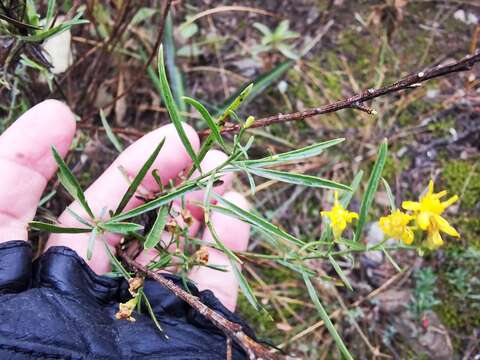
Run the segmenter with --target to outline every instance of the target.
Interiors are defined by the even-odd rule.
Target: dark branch
[[[250,359],[258,359],[273,360],[282,359],[283,357],[276,354],[272,354],[269,349],[248,336],[243,331],[241,325],[225,319],[222,315],[211,309],[200,301],[199,298],[194,296],[160,274],[152,271],[141,265],[131,258],[119,247],[117,249],[118,254],[132,269],[153,279],[172,292],[179,298],[186,302],[201,314],[211,321],[217,328],[224,332],[227,338],[230,338],[243,348]]]
[[[287,114],[279,114],[256,120],[251,128],[265,127],[274,124],[302,120],[314,116],[338,111],[343,109],[350,108],[359,109],[371,113],[371,110],[361,105],[362,103],[387,94],[394,93],[399,91],[418,87],[422,83],[431,79],[447,75],[453,73],[467,71],[471,69],[475,63],[480,62],[480,51],[477,50],[476,54],[467,56],[461,60],[448,65],[440,65],[417,73],[411,74],[400,80],[388,86],[377,89],[369,89],[346,99],[329,104],[321,107],[313,108],[298,112]],[[241,125],[237,124],[235,125],[225,126],[222,130],[223,133],[234,132],[239,132]],[[210,131],[206,130],[199,133],[200,137],[208,135]]]

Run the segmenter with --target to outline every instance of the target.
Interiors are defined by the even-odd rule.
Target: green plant
[[[299,33],[289,30],[289,20],[283,20],[273,31],[266,25],[257,22],[252,25],[263,35],[259,44],[255,45],[252,49],[252,54],[256,57],[262,53],[266,52],[270,52],[274,50],[278,51],[288,58],[294,60],[298,58],[298,54],[295,54],[293,46],[286,41],[299,38]]]
[[[430,266],[416,271],[414,276],[415,282],[415,286],[412,299],[409,305],[410,311],[415,315],[416,319],[420,321],[426,311],[430,311],[441,302],[436,297],[436,287],[437,277]]]

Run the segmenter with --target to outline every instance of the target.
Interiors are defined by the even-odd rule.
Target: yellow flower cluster
[[[427,232],[427,239],[424,245],[429,249],[434,250],[444,244],[440,232],[442,232],[454,237],[460,237],[459,233],[450,225],[446,219],[441,216],[445,209],[454,203],[458,200],[458,196],[453,196],[445,201],[439,200],[446,195],[447,191],[442,191],[438,193],[434,193],[434,182],[430,180],[427,193],[419,198],[419,202],[409,201],[405,201],[401,204],[404,210],[410,211],[410,214],[405,213],[400,210],[396,210],[387,216],[380,218],[379,225],[386,235],[401,240],[406,244],[411,244],[414,238],[413,233],[413,229],[419,229]],[[409,226],[409,223],[415,219],[415,227]]]
[[[339,203],[338,198],[338,193],[336,190],[334,194],[335,199],[334,201],[334,205],[330,211],[322,211],[320,215],[325,216],[330,220],[330,223],[335,239],[339,238],[345,229],[348,223],[352,222],[354,219],[358,219],[358,214],[347,210]]]

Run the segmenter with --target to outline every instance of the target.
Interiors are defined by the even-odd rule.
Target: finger
[[[34,217],[40,199],[48,180],[55,172],[57,167],[51,152],[52,145],[56,147],[62,156],[66,154],[72,141],[75,131],[75,120],[73,114],[65,104],[55,100],[47,100],[33,107],[19,118],[0,138],[0,242],[11,240],[28,240],[27,225]]]
[[[203,208],[197,204],[204,202],[205,190],[203,189],[186,194],[185,199],[185,205],[188,213],[192,215],[191,224],[188,228],[188,234],[194,237],[202,223],[203,217]],[[209,150],[201,163],[202,172],[207,173],[225,162],[228,158],[226,154],[217,150]],[[219,195],[223,195],[231,186],[233,179],[233,173],[226,173],[220,179],[220,185],[214,187],[213,192]],[[158,256],[158,251],[153,249],[142,251],[136,259],[141,265],[146,265]],[[173,213],[181,214],[181,201],[176,200],[173,205]],[[161,240],[163,245],[170,243],[171,235],[167,232],[163,232]],[[174,221],[182,228],[186,226],[181,215],[174,217]],[[173,252],[178,248],[172,243],[168,248],[168,251]],[[198,171],[194,171],[192,178],[196,178],[200,175]],[[181,248],[182,243],[179,244]]]
[[[186,207],[195,219],[199,220],[203,220],[203,207],[198,205],[204,203],[205,190],[201,189],[187,194],[185,198],[186,200]],[[202,172],[206,173],[216,168],[225,162],[229,158],[226,154],[218,150],[209,150],[201,163]],[[223,175],[220,179],[220,185],[215,186],[213,189],[214,193],[221,195],[225,193],[226,190],[230,188],[233,180],[233,173],[230,172]],[[194,178],[200,176],[200,172],[195,171],[192,176]]]
[[[99,216],[104,208],[115,210],[129,185],[119,168],[120,165],[131,178],[135,177],[160,141],[165,137],[165,142],[158,156],[141,185],[145,189],[151,191],[159,191],[158,186],[151,173],[156,168],[163,184],[177,177],[179,173],[191,165],[191,160],[174,126],[170,124],[162,127],[146,135],[126,149],[114,162],[85,192],[86,198],[94,214]],[[89,234],[52,234],[47,244],[47,248],[54,246],[66,246],[71,248],[85,259],[88,245]],[[94,244],[92,260],[85,260],[96,273],[101,274],[108,272],[110,268],[109,258],[101,239],[96,239]],[[58,220],[65,226],[83,226],[66,210]],[[185,132],[195,150],[199,148],[199,139],[194,129],[184,124]],[[121,236],[112,234],[106,234],[105,237],[112,249],[120,242]],[[88,216],[78,203],[74,202],[68,208],[84,217]],[[127,205],[125,211],[141,204],[141,200],[134,196]]]
[[[198,266],[191,271],[189,278],[196,283],[197,287],[201,290],[210,289],[216,296],[229,310],[234,311],[236,305],[238,293],[238,282],[232,270],[230,261],[227,256],[223,252],[209,247],[208,252],[208,264],[219,266],[224,266],[227,271],[223,272],[203,266]],[[225,246],[234,251],[246,251],[249,239],[250,225],[238,219],[213,211],[211,217],[211,222],[219,238]],[[246,210],[249,208],[249,204],[243,196],[235,192],[228,192],[223,197],[238,206]],[[203,238],[204,241],[213,243],[214,240],[209,230],[206,228]]]

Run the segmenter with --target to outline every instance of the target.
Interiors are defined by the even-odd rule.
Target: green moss
[[[382,175],[390,184],[394,183],[396,175],[409,168],[411,162],[410,158],[405,156],[399,160],[391,156],[388,156],[384,167]]]
[[[440,121],[436,121],[431,123],[427,126],[427,129],[433,133],[434,135],[441,136],[445,136],[452,127],[454,127],[455,121],[454,117],[453,116],[449,116]]]
[[[461,198],[461,208],[467,210],[473,209],[480,200],[480,166],[476,166],[470,162],[461,160],[454,160],[446,163],[443,168],[442,176],[446,189],[452,194],[458,194]]]

